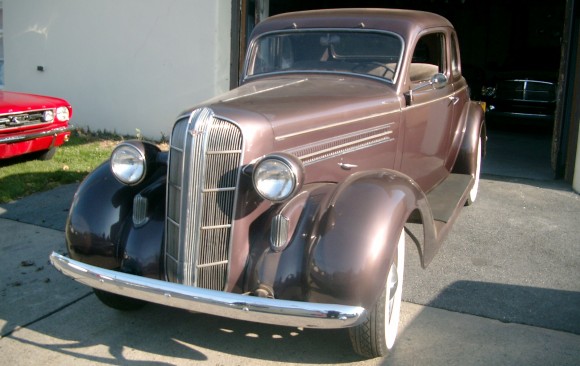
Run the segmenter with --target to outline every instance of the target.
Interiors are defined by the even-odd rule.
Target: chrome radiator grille
[[[53,122],[46,122],[43,114],[52,110],[41,110],[39,111],[32,111],[24,113],[6,114],[0,116],[0,130],[6,129],[15,128],[26,126],[41,125],[48,125]]]
[[[226,284],[229,260],[231,236],[237,187],[242,159],[243,141],[240,129],[235,124],[215,117],[210,109],[204,108],[195,111],[189,120],[181,120],[175,125],[171,139],[167,194],[166,240],[165,257],[167,280],[203,288],[223,290]]]

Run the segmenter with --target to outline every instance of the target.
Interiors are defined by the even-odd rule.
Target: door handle
[[[450,102],[451,105],[451,102],[454,106],[455,105],[459,102],[459,98],[454,96],[450,96],[449,98]]]
[[[344,163],[342,162],[338,164],[343,170],[350,170],[359,166],[355,164]]]

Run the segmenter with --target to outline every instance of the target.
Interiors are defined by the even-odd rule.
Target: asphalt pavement
[[[135,312],[119,312],[101,305],[89,289],[61,275],[47,261],[52,250],[65,253],[63,225],[77,185],[68,185],[0,206],[0,365],[101,365],[185,365],[196,363],[219,365],[339,364],[372,365],[580,365],[580,197],[565,183],[549,179],[507,178],[497,175],[488,162],[476,204],[465,208],[440,251],[427,269],[420,268],[417,252],[410,239],[407,246],[401,329],[395,350],[385,359],[364,360],[352,354],[347,331],[288,328],[243,322],[152,305]]]

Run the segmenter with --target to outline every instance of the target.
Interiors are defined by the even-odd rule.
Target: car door
[[[441,31],[428,33],[421,36],[414,49],[410,63],[407,68],[407,76],[410,89],[406,94],[407,103],[403,110],[403,126],[404,140],[401,161],[401,171],[413,178],[421,187],[425,191],[429,191],[447,176],[448,172],[445,168],[445,163],[449,147],[449,133],[453,119],[454,95],[453,85],[448,81],[450,74],[448,68],[445,33]],[[439,75],[439,83],[431,84],[434,75]]]

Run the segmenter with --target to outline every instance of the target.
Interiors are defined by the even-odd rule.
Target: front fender
[[[309,254],[309,267],[308,271],[310,291],[309,300],[316,302],[336,301],[337,303],[362,306],[368,308],[373,306],[385,286],[389,267],[392,262],[397,243],[408,217],[415,209],[424,210],[426,201],[425,196],[414,181],[401,173],[389,170],[379,170],[354,174],[336,188],[325,211],[321,212],[320,223],[316,237]]]
[[[166,166],[159,163],[143,182],[135,186],[128,186],[117,181],[111,172],[108,160],[92,172],[81,184],[75,194],[68,217],[65,232],[66,244],[71,258],[93,265],[108,269],[113,269],[154,278],[160,278],[162,272],[160,262],[164,231],[164,203]],[[147,222],[137,228],[132,221],[134,198],[139,193],[148,196]]]
[[[114,269],[120,267],[121,257],[120,246],[123,229],[131,215],[132,199],[136,193],[136,189],[122,184],[115,179],[111,172],[109,163],[105,162],[94,170],[80,185],[74,196],[67,221],[65,232],[66,236],[67,247],[71,258],[94,265],[109,269]]]

